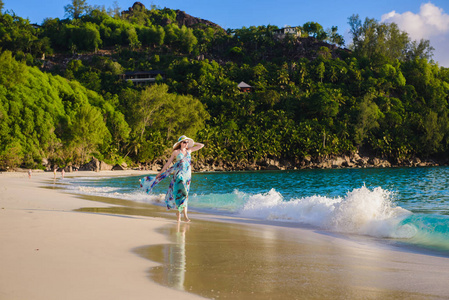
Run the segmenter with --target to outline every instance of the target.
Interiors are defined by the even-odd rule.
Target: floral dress
[[[148,176],[141,179],[140,185],[148,194],[152,192],[153,187],[172,173],[174,173],[165,198],[167,209],[177,209],[181,212],[187,205],[191,179],[191,158],[190,151],[187,151],[186,155],[179,153],[176,157],[176,161],[174,165],[168,169],[157,178]]]

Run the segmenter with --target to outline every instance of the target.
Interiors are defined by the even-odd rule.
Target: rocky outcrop
[[[227,162],[220,159],[196,160],[192,160],[192,170],[196,172],[213,172],[236,171],[282,170],[318,169],[355,168],[377,168],[400,167],[421,167],[430,166],[447,165],[449,162],[437,162],[431,159],[423,160],[416,158],[389,161],[388,159],[364,155],[356,153],[351,155],[335,156],[317,159],[307,156],[302,159],[297,159],[293,161],[270,159],[263,159],[257,162],[253,161]],[[96,172],[108,170],[124,170],[129,169],[126,163],[118,164],[112,166],[93,157],[90,162],[79,167],[79,171],[96,171]],[[136,170],[147,170],[157,172],[161,170],[166,160],[160,159],[151,164],[140,165]],[[66,167],[65,172],[71,172],[71,168]]]
[[[224,33],[225,31],[223,28],[216,24],[210,21],[199,18],[194,17],[180,10],[176,10],[176,22],[179,27],[184,26],[192,28],[203,25],[207,27],[213,27],[222,30]],[[136,11],[142,11],[146,9],[145,5],[140,2],[135,2],[132,7],[130,7],[126,10],[121,12],[122,16],[132,15]],[[165,26],[173,22],[167,18],[162,19],[160,24],[156,24],[158,25]]]
[[[80,166],[79,171],[93,171],[97,172],[100,171],[100,161],[94,157],[92,157],[91,161],[85,164]]]
[[[209,160],[201,161],[193,160],[192,165],[193,171],[200,172],[244,171],[271,170],[288,170],[311,169],[353,168],[377,168],[400,167],[406,166],[413,167],[436,166],[441,165],[433,160],[423,160],[416,158],[405,160],[400,160],[393,161],[383,158],[361,155],[357,153],[356,154],[330,157],[326,158],[314,159],[308,156],[301,160],[289,161],[281,161],[274,159],[266,159],[256,162],[249,162],[245,161],[239,162],[225,162],[219,159],[215,160]],[[148,165],[143,169],[157,171],[161,169],[163,162],[159,162],[152,165]]]
[[[100,164],[100,171],[108,171],[112,170],[113,166],[108,164],[103,161],[101,161]]]
[[[121,12],[122,16],[131,15],[136,10],[143,10],[145,9],[145,5],[140,2],[135,2],[132,7],[129,7],[128,10],[123,11]]]
[[[177,10],[176,13],[177,13],[176,20],[178,24],[179,27],[183,26],[183,25],[187,27],[195,27],[199,25],[197,24],[202,24],[208,27],[213,27],[219,29],[220,29],[224,32],[225,30],[218,25],[210,21],[194,17],[180,10]]]
[[[97,172],[102,171],[108,171],[113,170],[114,166],[110,165],[103,161],[99,161],[97,158],[93,157],[92,157],[91,161],[85,164],[80,166],[78,170],[81,171],[93,171]]]
[[[326,56],[329,55],[333,58],[340,58],[346,53],[350,53],[351,51],[347,49],[340,48],[337,46],[320,40],[314,37],[297,37],[293,42],[289,41],[289,46],[287,47],[282,40],[277,43],[277,47],[280,47],[279,50],[282,51],[283,55],[290,60],[296,61],[302,58],[306,58],[310,60],[314,60],[322,55]],[[275,53],[277,52],[273,52],[273,56],[267,53],[265,58],[268,60],[272,60],[276,58]],[[296,64],[292,62],[292,69],[295,70]]]
[[[68,173],[73,172],[73,168],[72,165],[67,165],[69,166],[65,166],[65,167],[61,169],[65,171],[63,172],[70,172]]]
[[[124,170],[128,169],[128,165],[124,162],[120,164],[115,164],[112,168],[112,170]]]
[[[116,170],[120,171],[121,170],[125,170],[125,169],[122,165],[116,164],[115,164],[112,169],[112,170]]]
[[[318,40],[317,38],[311,37],[301,37],[296,40],[296,41],[294,45],[296,51],[295,52],[299,54],[303,54],[310,53],[312,49],[313,51],[318,54],[322,46],[331,50],[335,50],[339,49],[336,45],[330,44],[326,42]]]
[[[364,155],[356,153],[351,155],[335,156],[317,159],[307,156],[302,159],[297,159],[293,161],[270,159],[263,159],[257,162],[253,161],[227,162],[220,159],[196,160],[192,160],[192,170],[196,172],[213,172],[236,171],[282,170],[319,169],[346,168],[377,168],[400,167],[406,166],[412,167],[437,166],[441,164],[431,159],[423,160],[416,158],[390,161],[388,159]],[[118,164],[112,166],[93,157],[90,162],[79,167],[79,171],[90,171],[119,170],[125,170],[129,168],[126,163]],[[136,170],[147,170],[157,172],[161,170],[166,160],[160,159],[151,164],[140,165]]]

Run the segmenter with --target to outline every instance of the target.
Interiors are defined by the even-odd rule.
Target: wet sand
[[[110,299],[137,299],[159,295],[161,299],[196,299],[201,297],[221,299],[446,299],[449,295],[449,257],[415,253],[363,238],[347,237],[290,224],[272,223],[259,224],[251,220],[239,219],[190,213],[191,223],[177,223],[173,214],[157,206],[99,197],[88,197],[89,201],[56,190],[42,189],[37,184],[25,194],[39,195],[33,199],[14,192],[25,179],[7,179],[0,176],[0,206],[5,209],[0,210],[0,240],[9,246],[0,248],[0,299],[57,299],[66,292],[78,299],[100,299],[106,296]],[[28,283],[34,276],[38,277],[39,284]],[[134,291],[133,296],[119,297],[130,290]],[[59,279],[57,284],[40,278]],[[42,296],[27,298],[22,295],[37,295]],[[60,286],[71,289],[62,292]]]

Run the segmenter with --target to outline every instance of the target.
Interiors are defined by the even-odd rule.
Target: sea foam
[[[121,187],[99,186],[88,186],[77,184],[76,181],[70,185],[64,187],[69,191],[78,194],[84,195],[88,195],[113,198],[135,201],[145,203],[161,203],[165,195],[161,194],[152,194],[148,195],[137,189],[132,192],[123,192],[123,189]]]
[[[408,224],[399,224],[403,219],[412,213],[402,208],[392,204],[390,192],[378,187],[371,190],[364,186],[349,192],[343,197],[334,197],[315,196],[291,199],[285,202],[281,194],[272,189],[268,193],[249,196],[247,201],[238,213],[242,216],[247,217],[297,222],[309,224],[325,229],[339,232],[363,234],[379,237],[410,238],[415,234],[414,228]]]

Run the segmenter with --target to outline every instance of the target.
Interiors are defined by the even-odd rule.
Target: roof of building
[[[164,71],[156,70],[152,70],[148,71],[130,71],[123,73],[126,75],[144,75],[146,74],[150,75],[161,74],[165,74],[165,72]]]
[[[242,83],[241,81],[238,85],[239,88],[251,88],[251,86],[242,81]]]

